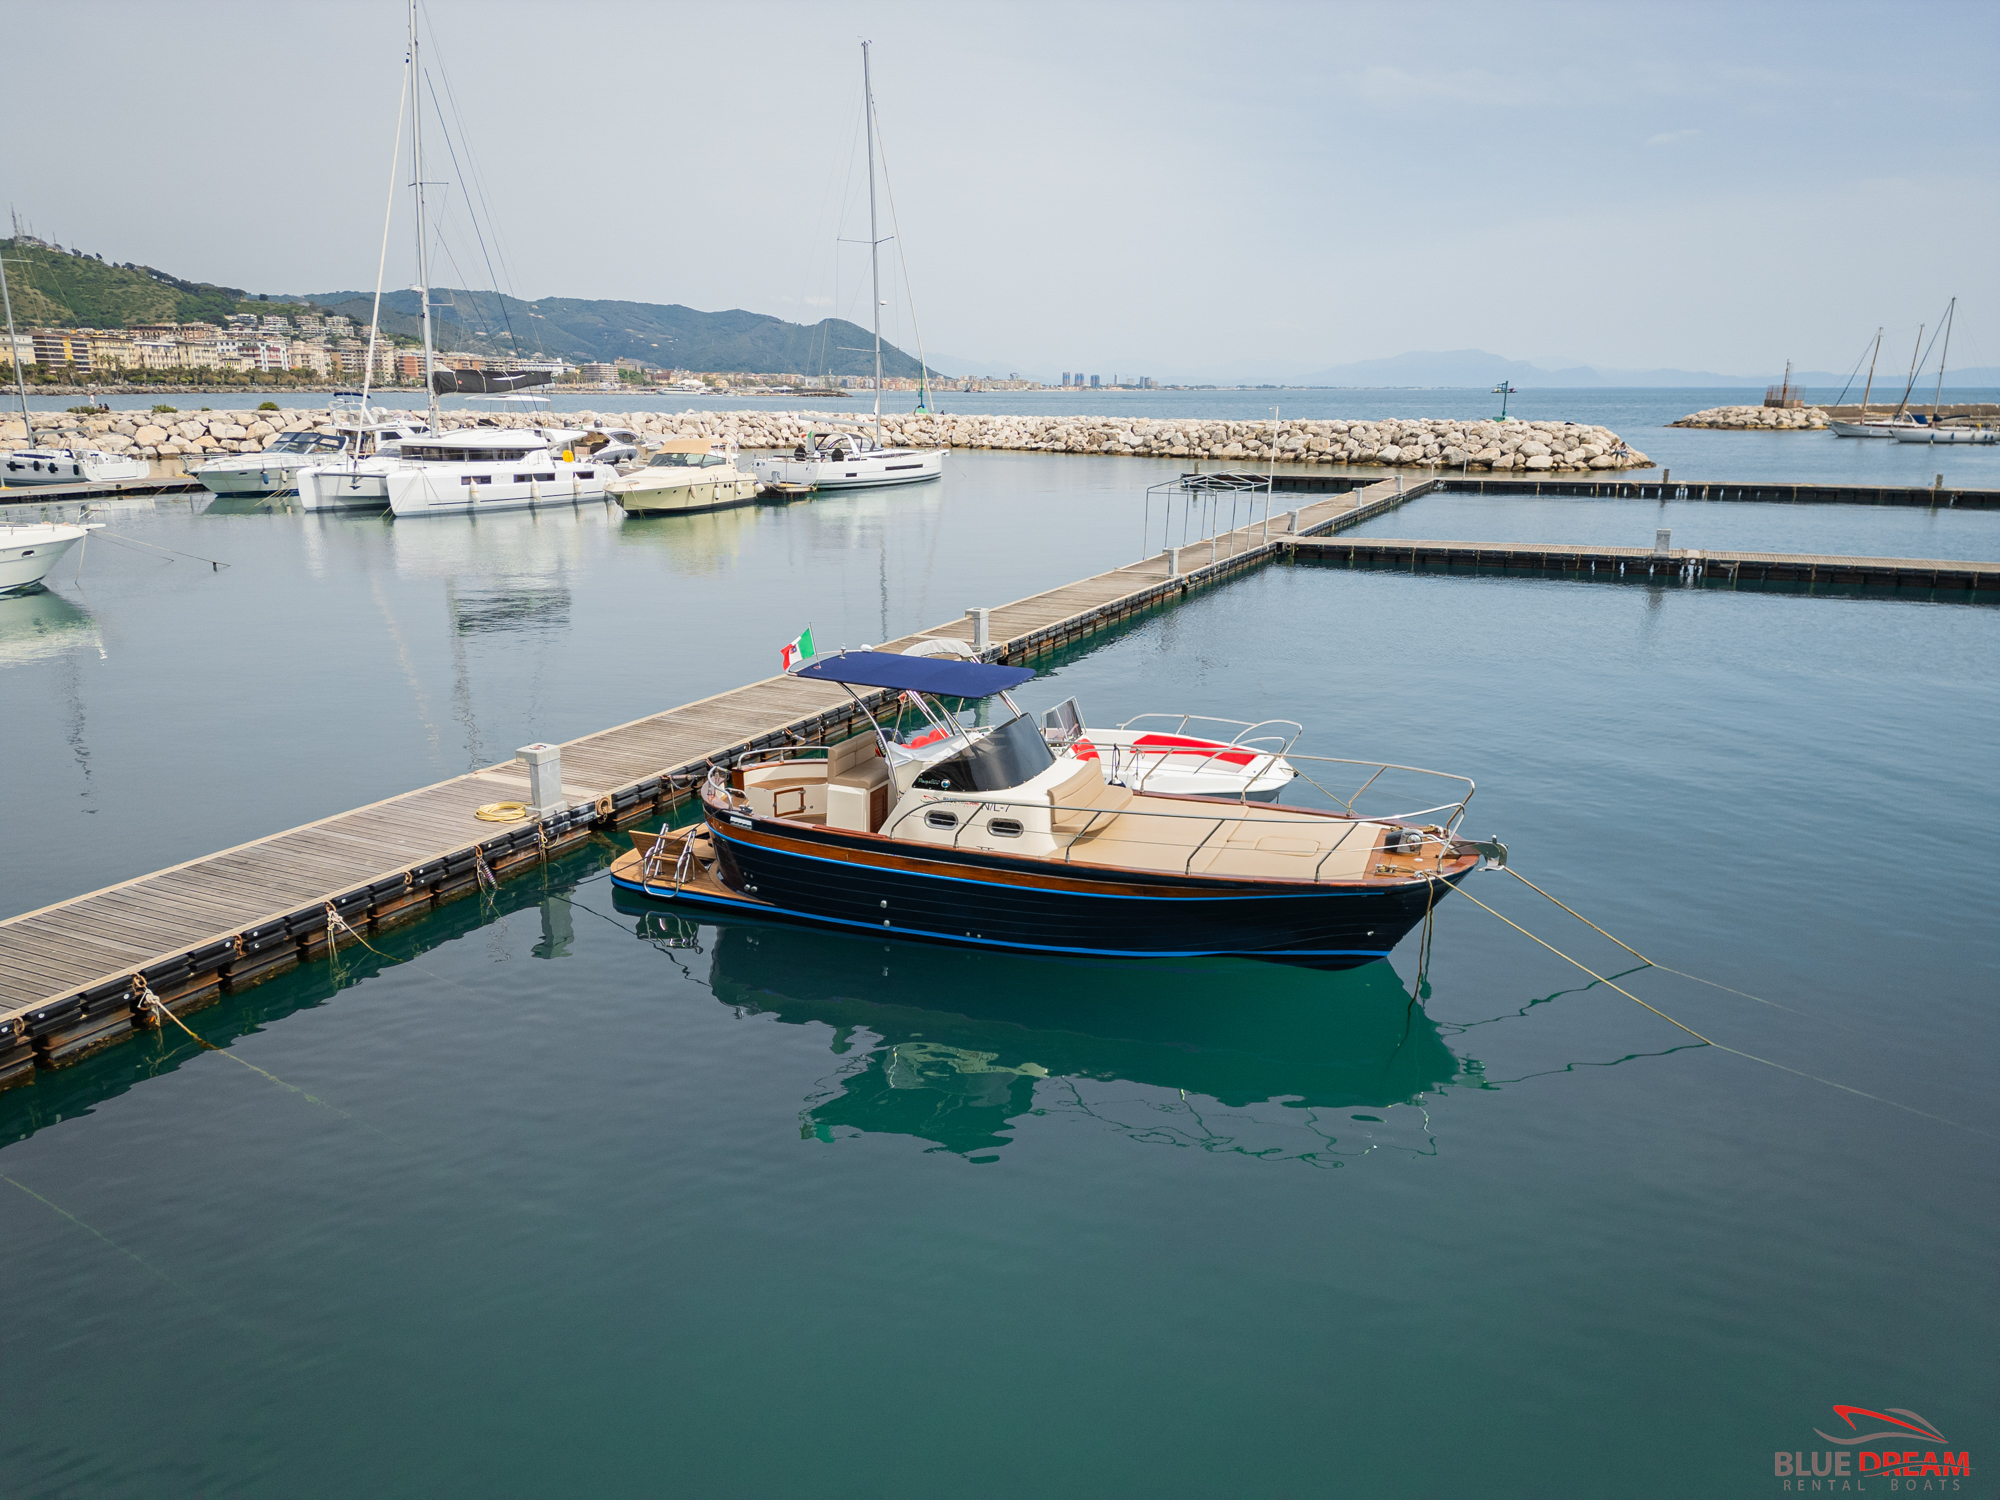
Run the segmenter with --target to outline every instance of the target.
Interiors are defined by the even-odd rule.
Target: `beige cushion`
[[[1051,826],[1056,833],[1078,833],[1094,821],[1102,822],[1101,814],[1130,802],[1132,795],[1123,788],[1114,788],[1105,783],[1095,761],[1085,760],[1066,778],[1051,789]]]

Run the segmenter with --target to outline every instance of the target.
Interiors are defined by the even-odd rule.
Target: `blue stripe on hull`
[[[870,931],[886,937],[935,941],[954,945],[1017,949],[1088,956],[1180,958],[1234,956],[1299,959],[1345,959],[1357,964],[1388,957],[1390,949],[1212,949],[1114,948],[1066,946],[939,932],[907,927],[885,927],[871,922],[711,896],[703,893],[651,887],[612,876],[613,886],[657,900],[687,902],[765,919],[778,918]]]

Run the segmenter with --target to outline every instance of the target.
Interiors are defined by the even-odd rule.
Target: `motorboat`
[[[0,459],[0,484],[12,486],[94,483],[141,479],[149,477],[149,465],[145,459],[102,451],[65,448],[26,448],[9,453]]]
[[[271,445],[258,452],[231,454],[212,460],[188,472],[213,493],[228,496],[268,496],[293,489],[299,469],[332,461],[346,446],[340,434],[307,430],[281,433]]]
[[[615,467],[597,460],[588,440],[605,434],[573,429],[542,428],[515,430],[470,427],[405,443],[400,458],[386,462],[383,479],[391,511],[398,517],[480,514],[603,499],[607,483],[618,476]]]
[[[1295,721],[1270,720],[1254,723],[1199,715],[1154,713],[1136,716],[1108,730],[1085,727],[1076,698],[1071,698],[1042,715],[1043,736],[1054,746],[1095,762],[1107,784],[1164,795],[1215,796],[1274,803],[1299,773],[1286,757],[1303,730]]]
[[[813,659],[792,675],[845,686],[872,729],[828,747],[751,751],[712,769],[699,788],[702,823],[687,829],[633,834],[633,849],[613,863],[612,880],[624,891],[662,901],[959,946],[1125,957],[1244,955],[1321,968],[1347,968],[1382,958],[1460,881],[1481,865],[1505,863],[1505,846],[1456,836],[1473,784],[1466,778],[1396,767],[1453,783],[1451,801],[1389,817],[1133,790],[1106,782],[1096,762],[1053,747],[1009,693],[1035,674],[1028,668],[857,650]],[[923,744],[899,743],[855,687],[888,690],[943,733]],[[984,705],[992,723],[962,723],[942,699]]]
[[[734,454],[721,443],[704,438],[669,439],[658,445],[644,467],[608,483],[605,492],[629,514],[652,515],[707,511],[751,503],[760,489],[758,478],[735,465]]]
[[[792,451],[761,456],[752,461],[756,479],[768,486],[828,490],[895,485],[941,479],[945,451],[884,446],[865,433],[834,432],[827,434],[802,436]]]
[[[21,524],[0,523],[0,594],[10,594],[35,588],[62,557],[92,530],[102,529],[100,524],[37,523]]]

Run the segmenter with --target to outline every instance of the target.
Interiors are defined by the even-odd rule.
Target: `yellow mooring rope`
[[[1469,893],[1461,885],[1454,888],[1458,893],[1565,961],[1706,1045],[1780,1071],[1907,1112],[1970,1133],[1991,1138],[1989,1133],[1874,1094],[1755,1055],[1713,1040],[1649,1004],[1555,947]],[[1650,966],[1671,973],[1681,973],[1657,964],[1527,880],[1517,875],[1518,879]],[[1429,873],[1427,880],[1438,883],[1443,878]],[[1690,975],[1682,975],[1698,982],[1714,984]],[[1730,991],[1754,999],[1761,998],[1739,991]]]

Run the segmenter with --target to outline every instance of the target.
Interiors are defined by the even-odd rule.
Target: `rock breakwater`
[[[1825,410],[1814,407],[1786,409],[1747,405],[1711,408],[1691,414],[1668,424],[1673,427],[1773,431],[1809,431],[1826,429],[1829,418]]]
[[[1254,468],[1267,463],[1534,472],[1649,468],[1652,462],[1606,428],[1572,423],[1435,419],[1311,420],[1268,422],[1143,418],[899,414],[882,418],[884,440],[897,445],[1212,460]],[[91,447],[154,459],[199,462],[204,455],[262,450],[287,431],[332,430],[332,414],[323,408],[276,411],[112,412],[89,416],[37,414],[35,437],[42,443]],[[650,438],[707,436],[748,448],[791,448],[805,433],[872,430],[872,419],[822,412],[570,412],[527,414],[446,413],[446,429],[484,424],[518,428],[546,423],[629,427]],[[19,419],[0,426],[0,441],[22,438]]]

